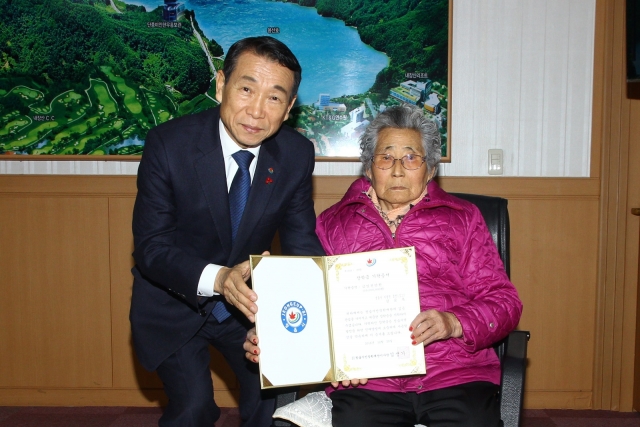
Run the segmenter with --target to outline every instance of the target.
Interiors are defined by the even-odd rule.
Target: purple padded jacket
[[[423,392],[475,381],[485,381],[500,384],[500,364],[492,345],[503,338],[517,326],[521,315],[522,305],[515,288],[508,278],[494,243],[481,214],[476,206],[446,193],[432,180],[428,185],[428,194],[407,213],[397,229],[395,238],[366,193],[371,185],[364,176],[353,183],[341,201],[326,210],[318,217],[316,231],[327,254],[332,255],[415,246],[421,310],[433,309],[454,313],[462,325],[463,337],[434,342],[425,348],[427,375],[372,379],[362,388],[379,391],[398,392]],[[410,342],[409,324],[407,326],[407,342]]]

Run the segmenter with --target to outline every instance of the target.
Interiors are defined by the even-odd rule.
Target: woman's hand
[[[337,388],[341,383],[343,387],[355,386],[353,387],[355,387],[359,385],[365,385],[368,381],[368,379],[353,379],[349,380],[344,380],[341,382],[331,382],[332,387]]]
[[[454,314],[447,312],[442,312],[432,309],[419,313],[410,325],[412,344],[415,345],[421,343],[426,346],[435,341],[462,337],[462,327],[458,319]]]
[[[243,345],[243,349],[245,350],[245,357],[249,360],[255,363],[259,363],[259,358],[260,350],[258,346],[258,338],[256,334],[256,330],[254,326],[247,332],[247,336],[245,341]]]
[[[246,339],[243,344],[243,348],[245,351],[245,357],[249,360],[255,363],[259,362],[260,349],[258,345],[259,341],[256,331],[255,327],[248,330]],[[340,383],[345,387],[363,385],[365,385],[368,381],[368,379],[353,379],[351,380],[344,380]],[[340,382],[332,382],[331,385],[335,388],[339,387]]]

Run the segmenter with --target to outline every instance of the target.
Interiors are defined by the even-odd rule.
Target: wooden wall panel
[[[166,398],[162,391],[162,384],[157,375],[147,371],[138,363],[131,342],[131,333],[129,315],[133,277],[130,271],[134,264],[133,255],[133,242],[131,231],[132,213],[135,199],[134,194],[128,197],[113,197],[109,199],[110,255],[111,263],[111,310],[113,314],[112,342],[113,346],[113,387],[128,390],[140,390],[140,398],[145,399],[150,403],[166,404]],[[220,406],[237,406],[239,388],[234,376],[221,354],[211,348],[212,368],[212,378],[214,382],[216,398]]]
[[[107,200],[103,198],[33,197],[0,197],[0,218],[4,219],[0,230],[2,297],[0,301],[0,387],[111,387],[111,333],[108,218]]]
[[[626,99],[626,0],[599,0],[597,4],[595,65],[596,77],[594,84],[594,118],[593,139],[601,141],[599,172],[602,181],[601,186],[599,236],[600,257],[598,261],[595,360],[594,365],[594,409],[633,410],[633,374],[640,366],[634,366],[633,353],[638,339],[636,325],[638,285],[639,226],[638,217],[632,216],[629,209],[640,206],[640,152],[638,148],[638,123],[640,119],[639,102]]]
[[[16,248],[0,257],[0,267],[7,272],[3,287],[8,289],[9,298],[0,300],[0,332],[0,405],[158,405],[166,401],[157,377],[139,366],[132,351],[128,316],[132,279],[130,271],[132,260],[131,214],[135,195],[135,178],[117,176],[2,176],[0,180],[0,217],[4,219],[18,218],[31,226],[0,228],[0,248]],[[441,186],[448,191],[495,195],[508,198],[512,225],[512,277],[526,308],[519,328],[532,331],[525,406],[529,408],[589,408],[592,401],[592,392],[597,244],[597,231],[599,190],[599,179],[471,178],[439,178]],[[355,177],[314,177],[314,196],[316,211],[320,212],[339,200]],[[216,352],[212,352],[216,399],[223,406],[236,406],[238,390],[234,377]],[[42,307],[42,297],[52,285],[57,289],[53,299],[69,319],[55,318]],[[36,352],[42,340],[66,344],[50,350],[44,359]],[[28,334],[37,326],[50,328],[42,338]],[[53,369],[46,361],[58,357]],[[36,293],[24,294],[24,287]]]
[[[525,304],[520,324],[520,329],[530,330],[532,336],[529,347],[529,360],[526,383],[528,392],[525,397],[528,407],[536,407],[535,400],[542,397],[530,392],[554,393],[552,402],[544,402],[544,408],[562,407],[579,408],[590,408],[591,399],[594,340],[597,251],[598,200],[565,200],[561,198],[538,200],[510,200],[512,280]]]
[[[131,231],[131,223],[134,197],[114,197],[109,199],[110,252],[111,284],[111,310],[113,315],[112,328],[113,362],[113,386],[125,388],[158,389],[163,387],[156,374],[148,372],[136,361],[131,342],[131,333],[129,315],[133,278],[130,271],[134,263],[132,255],[133,249],[133,241]]]

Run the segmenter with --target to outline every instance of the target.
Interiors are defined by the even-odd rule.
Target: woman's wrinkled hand
[[[243,345],[243,349],[245,350],[245,357],[249,360],[255,363],[259,363],[259,359],[260,349],[257,342],[259,342],[255,327],[253,327],[247,332],[247,336],[245,341]]]
[[[426,346],[435,341],[462,337],[463,333],[461,323],[454,314],[447,312],[442,312],[432,309],[419,313],[410,325],[412,344],[417,345],[421,343]]]
[[[340,384],[345,388],[351,386],[355,387],[359,385],[365,385],[368,381],[368,379],[352,379],[350,380],[344,380],[340,382],[331,382],[332,387],[337,388],[338,388]]]

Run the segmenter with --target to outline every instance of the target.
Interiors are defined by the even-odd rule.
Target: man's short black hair
[[[228,80],[235,69],[239,57],[244,53],[248,52],[275,62],[287,68],[293,72],[294,76],[293,90],[291,96],[291,100],[296,95],[301,81],[301,75],[302,69],[296,57],[286,45],[273,37],[267,36],[261,36],[259,37],[249,37],[235,42],[229,49],[224,61],[223,72],[226,80]]]

